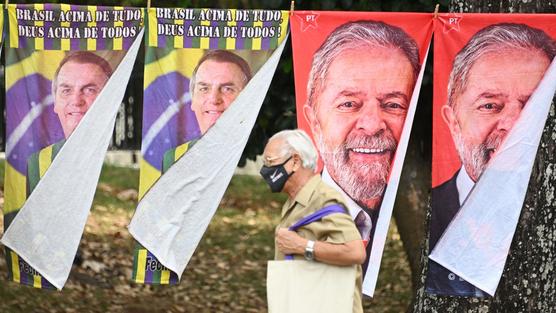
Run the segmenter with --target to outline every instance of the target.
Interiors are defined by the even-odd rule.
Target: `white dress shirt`
[[[370,217],[350,196],[346,194],[344,190],[339,186],[337,184],[331,177],[329,173],[325,166],[322,174],[322,180],[327,184],[336,190],[345,197],[343,198],[348,206],[349,213],[354,221],[361,211],[365,218],[365,228],[362,232],[362,238],[366,243],[370,238],[370,236],[373,225]]]
[[[457,176],[456,180],[456,184],[458,192],[459,198],[459,202],[460,208],[474,186],[475,184],[466,171],[464,166],[462,166]]]

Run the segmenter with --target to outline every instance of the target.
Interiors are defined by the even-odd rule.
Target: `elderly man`
[[[365,250],[359,233],[350,217],[340,194],[322,181],[319,175],[314,173],[316,168],[317,154],[314,147],[306,133],[300,130],[285,130],[274,135],[265,147],[263,155],[264,163],[261,173],[273,192],[283,192],[288,195],[288,199],[282,208],[281,219],[276,231],[275,246],[275,260],[283,260],[287,254],[297,258],[337,265],[346,265],[361,264],[365,259]],[[344,208],[346,213],[337,213],[326,216],[320,220],[302,227],[296,232],[287,229],[300,219],[330,204],[341,204]],[[353,312],[362,312],[361,295],[361,267],[357,265],[357,276],[355,290]]]
[[[556,52],[556,43],[541,30],[522,24],[506,24],[491,25],[477,32],[456,56],[449,79],[447,104],[442,107],[442,117],[448,126],[462,165],[452,178],[432,190],[432,212],[430,228],[430,251],[433,249],[450,222],[458,211],[490,160],[514,124],[548,67]],[[427,286],[427,292],[441,294],[456,294],[468,296],[483,296],[484,293],[430,259]]]
[[[91,52],[74,52],[66,55],[57,68],[52,81],[52,93],[54,97],[54,112],[58,115],[64,134],[65,139],[44,148],[30,156],[27,160],[27,197],[31,194],[65,142],[76,128],[112,74],[112,69],[109,63],[103,58]],[[17,260],[18,272],[22,275],[27,275],[28,278],[20,280],[25,284],[53,289],[52,285],[29,265],[12,251],[6,247],[12,269],[14,266],[13,261]],[[18,212],[18,210],[5,214],[5,228],[7,228]],[[75,263],[81,263],[81,258],[78,250]]]
[[[418,48],[414,41],[400,28],[376,21],[357,21],[341,25],[332,32],[314,55],[307,89],[308,99],[304,107],[304,112],[310,126],[324,164],[323,180],[345,195],[351,215],[355,221],[365,242],[372,241],[372,226],[376,223],[392,160],[400,137],[419,68]],[[367,253],[370,253],[371,244],[367,244]]]
[[[199,61],[193,72],[190,82],[190,91],[192,95],[191,108],[195,114],[200,130],[202,136],[215,124],[217,120],[222,114],[232,103],[252,77],[251,70],[248,63],[241,57],[231,52],[224,50],[213,50],[205,54]],[[165,152],[163,162],[163,173],[191,147],[197,140],[193,140]]]

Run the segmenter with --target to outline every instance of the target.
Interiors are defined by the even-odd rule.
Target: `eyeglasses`
[[[293,155],[290,155],[286,160],[282,162],[277,164],[272,164],[276,162],[273,161],[275,161],[285,157],[284,156],[278,157],[268,157],[263,160],[263,165],[268,167],[280,165],[283,165],[293,158]]]

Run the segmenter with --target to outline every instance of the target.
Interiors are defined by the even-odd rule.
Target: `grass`
[[[62,292],[38,290],[6,281],[6,274],[0,284],[0,312],[14,313],[25,312],[250,312],[266,312],[266,262],[274,256],[274,228],[278,221],[281,205],[285,199],[284,195],[270,193],[262,178],[247,176],[234,176],[217,212],[188,266],[178,286],[147,286],[134,284],[129,281],[131,273],[133,241],[125,227],[129,222],[136,204],[136,199],[120,196],[137,188],[138,170],[104,165],[91,212],[80,246],[85,262],[79,267],[74,266],[67,284]],[[410,273],[402,245],[393,223],[385,249],[380,276],[374,300],[365,300],[366,312],[404,312],[411,298]],[[0,249],[0,273],[7,272],[2,249]],[[0,169],[3,178],[3,165]]]

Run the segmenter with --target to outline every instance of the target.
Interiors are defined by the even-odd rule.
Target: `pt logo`
[[[309,12],[311,13],[299,14],[294,13],[296,17],[300,20],[300,28],[302,32],[304,32],[310,28],[318,29],[318,25],[317,20],[319,16],[319,13],[313,12]]]
[[[460,23],[463,18],[462,14],[454,13],[448,13],[450,14],[445,14],[441,16],[439,16],[439,18],[443,24],[444,25],[443,30],[444,33],[447,33],[453,30],[457,32],[461,31],[460,30]]]

